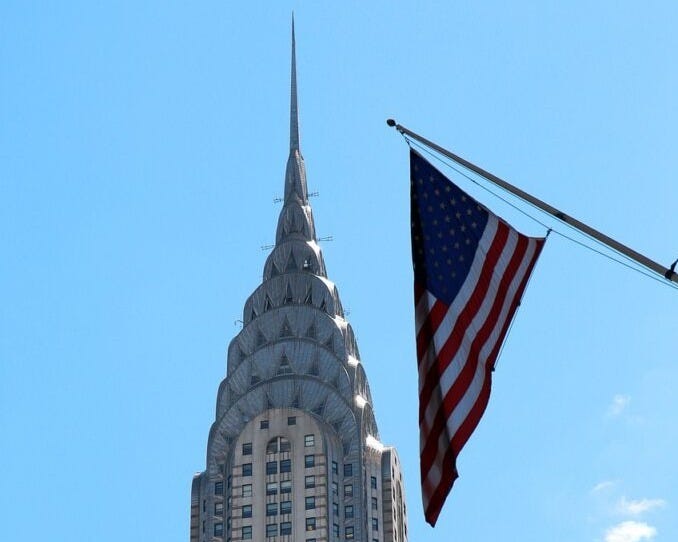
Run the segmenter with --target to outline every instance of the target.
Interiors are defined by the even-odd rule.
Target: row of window
[[[279,473],[286,473],[291,472],[291,459],[285,459],[278,462],[274,461],[270,461],[266,462],[266,474],[269,475],[278,474],[278,465],[279,467]]]
[[[354,493],[353,488],[353,484],[345,484],[343,487],[343,493],[344,497],[352,497]],[[339,492],[339,487],[337,482],[332,482],[332,494],[336,496],[338,496]]]
[[[277,437],[272,439],[267,443],[266,452],[268,454],[282,452],[289,452],[291,448],[290,441],[283,437]],[[253,451],[253,446],[251,442],[242,443],[242,456],[252,455]],[[315,444],[315,438],[314,434],[308,434],[304,436],[304,447],[313,447]],[[288,418],[288,425],[293,425],[297,422],[290,424],[290,420],[296,420],[295,416]],[[267,421],[263,421],[260,423],[268,423]]]
[[[280,493],[287,493],[291,492],[291,480],[284,480],[279,483],[275,482],[270,482],[266,484],[266,495],[276,495],[279,487]],[[291,471],[291,465],[288,460],[283,460],[278,463],[274,462],[268,462],[266,468],[266,474],[276,474],[279,464],[281,473],[286,473]],[[252,484],[243,484],[241,487],[241,497],[252,497]],[[315,475],[305,476],[305,488],[315,488]],[[353,497],[353,484],[345,484],[343,493],[345,497]],[[223,495],[223,481],[219,481],[215,483],[215,495]],[[332,482],[332,495],[339,495],[339,487],[337,482]],[[314,456],[305,456],[312,459],[306,462],[307,467],[314,466]],[[377,501],[376,497],[372,497],[372,506],[375,510]],[[376,478],[372,477],[372,488],[376,488]]]
[[[269,537],[280,535],[287,535],[291,534],[291,522],[282,522],[279,524],[275,523],[266,525],[266,536]],[[305,520],[306,531],[316,530],[317,518],[308,516]],[[284,501],[280,503],[280,514],[291,514],[291,501]],[[241,539],[252,539],[252,526],[242,526]],[[277,516],[277,508],[276,503],[268,503],[266,516]],[[252,509],[251,505],[242,506],[242,518],[252,518]],[[346,540],[352,540],[354,537],[354,526],[346,526],[344,535]],[[214,536],[223,536],[223,522],[214,523]],[[314,497],[306,497],[306,510],[315,508]],[[353,506],[347,506],[345,510],[346,518],[353,518]],[[371,517],[373,531],[378,531],[379,527],[378,518]],[[333,523],[333,529],[335,537],[339,537],[339,526]],[[309,499],[314,499],[310,502],[312,506],[309,509]]]

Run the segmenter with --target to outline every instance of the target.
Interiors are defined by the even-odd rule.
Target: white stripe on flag
[[[454,435],[466,418],[477,401],[485,379],[487,361],[496,344],[499,335],[506,321],[507,315],[516,293],[524,277],[535,250],[535,244],[530,243],[527,251],[514,278],[511,283],[506,298],[502,307],[501,315],[496,322],[491,335],[481,350],[478,363],[474,377],[464,396],[447,420],[447,430],[450,435]]]
[[[452,386],[465,366],[465,362],[473,362],[468,359],[469,351],[475,337],[485,322],[492,306],[500,283],[494,277],[503,275],[510,261],[504,256],[514,252],[518,237],[513,231],[509,230],[508,238],[495,268],[495,272],[486,293],[476,314],[464,332],[463,339],[457,352],[440,377],[438,386],[434,391],[426,409],[424,425],[427,434],[431,427],[437,411],[442,403],[442,399]],[[454,327],[459,310],[454,315],[454,320],[450,319],[451,324],[443,329],[443,324],[438,329],[441,339],[444,334],[448,339]],[[441,346],[436,345],[436,351],[440,351]]]
[[[497,217],[489,214],[487,224],[480,241],[466,279],[459,292],[446,312],[445,316],[438,327],[423,359],[425,363],[419,362],[419,392],[425,381],[426,376],[432,365],[433,361],[437,359],[437,352],[440,352],[447,341],[459,315],[468,302],[478,282],[487,253],[491,246],[497,231],[498,223]],[[422,299],[429,296],[434,300],[437,300],[428,290]],[[426,318],[426,315],[417,325],[418,329]],[[414,317],[419,317],[418,310]]]

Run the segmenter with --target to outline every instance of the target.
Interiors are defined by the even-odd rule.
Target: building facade
[[[402,475],[396,450],[380,443],[369,386],[351,326],[345,318],[336,286],[328,279],[308,197],[305,169],[299,144],[294,33],[292,29],[290,151],[286,169],[284,200],[278,223],[275,245],[265,263],[262,283],[246,301],[243,314],[243,328],[229,344],[226,377],[219,386],[215,420],[209,433],[205,471],[194,475],[191,494],[190,542],[203,542],[252,540],[266,542],[405,542],[408,536]]]

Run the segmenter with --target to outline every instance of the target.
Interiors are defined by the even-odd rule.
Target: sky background
[[[322,244],[329,276],[338,286],[369,378],[382,440],[397,447],[404,466],[411,541],[629,542],[678,540],[678,342],[677,292],[551,235],[495,371],[489,409],[458,460],[460,475],[434,530],[424,524],[418,477],[417,393],[410,261],[407,145],[384,121],[388,116],[668,266],[678,256],[676,148],[678,144],[678,3],[674,2],[298,2],[4,2],[0,3],[0,517],[2,540],[187,541],[191,476],[204,468],[206,444],[229,342],[238,331],[245,299],[259,285],[266,254],[260,247],[274,242],[288,143],[290,16],[295,10],[302,144],[318,233],[334,240]],[[483,193],[483,202],[530,234],[543,235],[545,230]],[[465,179],[453,175],[461,186],[477,194]]]

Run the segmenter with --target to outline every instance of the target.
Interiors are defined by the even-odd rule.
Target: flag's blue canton
[[[452,183],[437,170],[415,152],[411,150],[411,180],[412,202],[411,212],[412,238],[412,251],[415,281],[430,292],[437,298],[449,306],[458,293],[471,267],[479,242],[488,220],[488,212],[475,200]]]

